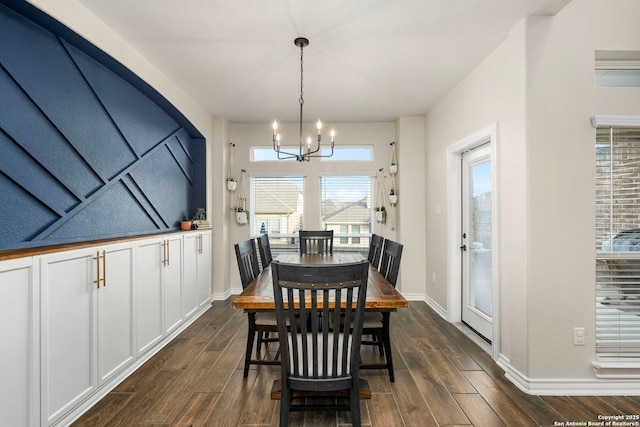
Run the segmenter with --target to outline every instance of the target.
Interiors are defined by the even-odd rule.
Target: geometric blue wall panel
[[[12,249],[176,230],[181,218],[191,215],[206,203],[206,151],[204,138],[170,103],[128,70],[68,29],[23,1],[0,0],[0,34],[0,250]]]

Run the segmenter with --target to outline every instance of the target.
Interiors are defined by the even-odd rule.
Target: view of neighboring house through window
[[[596,134],[596,351],[600,358],[628,358],[640,359],[640,139],[640,127],[607,127],[597,127]]]
[[[252,177],[250,181],[250,217],[251,237],[268,232],[271,248],[275,255],[280,252],[294,252],[298,250],[297,242],[295,241],[298,231],[304,227],[304,178],[300,176],[278,177]]]
[[[368,249],[370,235],[373,231],[373,198],[374,176],[320,176],[320,193],[322,229],[334,231],[334,251],[348,251],[361,252],[366,256]]]

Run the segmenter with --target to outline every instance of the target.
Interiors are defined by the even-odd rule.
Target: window
[[[373,160],[373,147],[369,146],[363,147],[345,147],[343,146],[334,148],[333,156],[329,157],[322,157],[321,161],[369,161]],[[324,147],[320,149],[322,154],[327,156],[331,154],[331,148]]]
[[[250,219],[251,235],[256,236],[263,233],[269,233],[270,243],[274,256],[279,252],[298,251],[295,240],[297,233],[304,225],[304,178],[300,176],[280,177],[256,177],[252,176],[250,180]]]
[[[320,176],[320,199],[322,228],[328,230],[334,230],[334,251],[351,251],[360,252],[367,256],[369,236],[373,231],[373,198],[374,176]]]
[[[595,87],[640,87],[640,51],[596,51],[595,58]]]
[[[618,358],[640,358],[640,127],[616,127],[602,126],[596,128],[596,351],[599,357]]]
[[[341,146],[334,148],[333,156],[329,157],[321,157],[320,160],[325,161],[373,161],[373,146],[355,146],[349,147]],[[256,162],[269,161],[282,161],[277,159],[277,153],[270,147],[251,147],[251,160]],[[328,156],[332,153],[330,147],[322,146],[320,153],[324,156]],[[299,153],[299,147],[292,147],[282,147],[282,150],[292,153]],[[295,159],[285,159],[291,161],[295,161]]]

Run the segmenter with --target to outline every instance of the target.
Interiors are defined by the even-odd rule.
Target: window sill
[[[640,359],[634,359],[627,361],[613,360],[606,359],[602,360],[598,360],[591,363],[594,370],[596,378],[603,379],[640,379]]]

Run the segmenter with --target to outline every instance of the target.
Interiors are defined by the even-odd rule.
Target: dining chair
[[[263,269],[271,263],[273,258],[272,257],[271,249],[268,234],[261,234],[257,239],[258,248],[259,250],[262,267]]]
[[[320,410],[351,411],[352,425],[361,426],[360,397],[371,397],[366,392],[369,384],[359,376],[359,355],[366,296],[369,264],[365,260],[355,263],[332,265],[312,265],[286,264],[275,260],[271,265],[278,332],[281,354],[281,373],[272,390],[272,398],[280,398],[280,426],[288,426],[290,412]],[[308,404],[316,397],[332,396],[339,393],[349,397],[349,404],[331,403]],[[330,318],[337,323],[342,318],[354,327],[333,330],[329,326]],[[302,318],[322,318],[322,323],[297,322],[298,315]],[[307,397],[306,403],[292,403],[293,398]]]
[[[301,255],[310,254],[333,254],[333,230],[299,230],[300,252]]]
[[[370,243],[368,256],[368,260],[371,265],[372,266],[377,269],[379,267],[381,254],[382,253],[384,238],[376,234],[372,234],[370,239]]]
[[[374,345],[378,347],[380,355],[385,357],[385,363],[379,364],[365,364],[361,365],[361,369],[387,369],[391,383],[395,381],[392,355],[390,339],[390,312],[369,312],[365,314],[363,329],[363,335],[370,335],[374,338],[371,340],[363,340],[361,344],[368,345]],[[385,239],[383,248],[379,271],[391,285],[395,288],[397,281],[403,249],[403,244],[387,239]]]
[[[268,365],[275,365],[280,363],[278,360],[252,359],[253,342],[256,336],[258,337],[256,344],[256,355],[260,356],[261,348],[263,343],[274,342],[278,341],[276,337],[269,337],[269,334],[277,332],[277,325],[275,313],[248,312],[248,330],[244,368],[244,377],[248,376],[249,364]],[[254,240],[250,239],[234,245],[242,285],[244,289],[257,277],[260,272],[258,265],[256,249]]]

